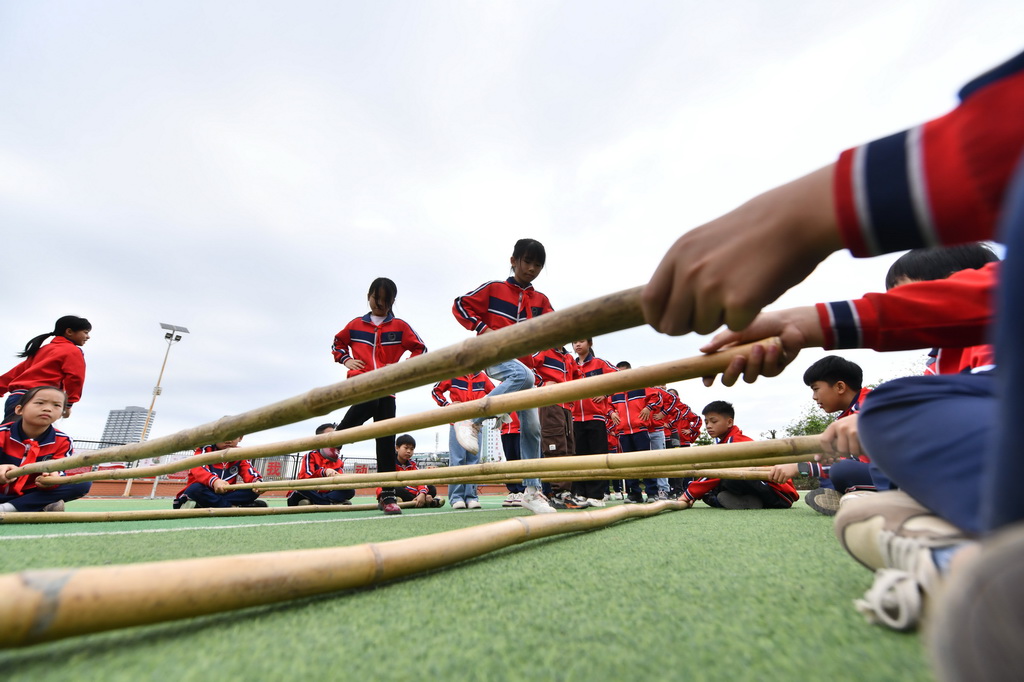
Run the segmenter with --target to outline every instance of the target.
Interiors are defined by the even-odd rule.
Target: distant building
[[[109,411],[107,422],[102,435],[103,447],[108,447],[118,444],[140,442],[147,415],[147,409],[139,406],[129,406],[123,409]],[[157,414],[153,412],[150,422],[150,434],[152,430],[152,422]]]

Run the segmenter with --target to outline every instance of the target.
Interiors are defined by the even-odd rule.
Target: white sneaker
[[[550,504],[548,500],[540,491],[532,493],[523,493],[521,500],[521,507],[526,509],[536,514],[556,513],[556,511]]]
[[[587,501],[591,507],[605,507],[606,505],[605,501],[602,499],[591,498],[587,498],[586,502]]]
[[[470,499],[466,504],[467,509],[481,509],[482,506],[478,499]]]
[[[625,495],[621,492],[613,492],[612,494],[611,492],[609,499],[614,500],[623,500]]]
[[[503,507],[511,507],[520,506],[521,502],[521,497],[516,493],[509,493],[505,499],[502,504]]]
[[[948,541],[942,544],[914,537],[904,537],[887,530],[880,530],[878,536],[879,549],[886,567],[877,571],[874,584],[861,600],[855,600],[855,607],[869,622],[900,631],[914,630],[921,620],[925,605],[925,598],[934,594],[941,582],[941,577],[932,557],[931,548],[941,546],[948,546],[956,543]]]
[[[462,510],[467,509],[467,504],[464,500],[459,500],[451,504],[451,509]]]
[[[457,441],[469,454],[476,454],[479,452],[479,440],[481,425],[470,420],[465,420],[453,424]]]

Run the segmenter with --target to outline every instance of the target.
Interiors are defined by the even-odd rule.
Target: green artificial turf
[[[183,621],[74,638],[0,653],[0,667],[6,680],[194,680],[227,679],[270,680],[421,678],[440,680],[647,680],[651,678],[698,680],[930,680],[918,638],[868,625],[850,603],[870,585],[872,575],[848,558],[832,536],[831,521],[799,503],[792,510],[732,512],[703,507],[623,522],[605,529],[536,540],[434,572],[379,587]],[[500,499],[490,498],[485,513],[419,509],[390,519],[370,512],[260,518],[0,527],[0,535],[37,537],[0,540],[0,571],[152,560],[357,544],[439,532],[525,514],[520,510],[499,510]],[[184,532],[92,534],[131,530],[158,530],[175,527],[193,528]]]

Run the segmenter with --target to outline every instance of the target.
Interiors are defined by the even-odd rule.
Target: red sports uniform
[[[0,395],[19,390],[26,390],[40,386],[53,386],[63,389],[67,395],[67,407],[71,406],[80,400],[85,378],[86,366],[82,349],[64,336],[57,336],[37,351],[35,355],[26,359],[0,377]]]
[[[443,407],[455,402],[467,402],[485,397],[493,388],[493,384],[488,376],[482,371],[474,374],[443,380],[434,385],[431,396],[439,406]],[[451,400],[445,399],[445,392]]]
[[[38,462],[60,459],[73,455],[73,443],[70,437],[51,426],[36,439],[28,438],[22,433],[19,420],[0,426],[0,464],[11,465],[19,467]],[[36,487],[35,482],[40,473],[19,477],[12,482],[0,486],[0,496],[21,495]],[[65,476],[64,472],[54,472],[50,475]]]
[[[365,364],[362,369],[350,369],[346,376],[351,377],[398,362],[406,350],[414,357],[425,352],[426,347],[417,333],[404,321],[389,312],[380,325],[374,324],[369,313],[351,321],[335,336],[332,353],[336,362],[343,364],[350,358],[360,360]]]
[[[524,286],[519,284],[513,276],[504,281],[491,281],[466,294],[455,299],[453,307],[454,316],[462,326],[479,334],[489,329],[497,330],[553,311],[549,299],[530,284]]]
[[[176,500],[184,497],[185,490],[191,485],[198,482],[212,489],[214,480],[219,478],[229,484],[244,482],[249,483],[262,480],[262,476],[253,468],[250,460],[237,460],[225,462],[206,464],[189,470],[185,488],[177,493]],[[197,449],[193,455],[197,455],[221,451],[211,444]]]
[[[684,494],[691,503],[702,498],[720,485],[722,479],[712,478],[701,478],[690,483]],[[800,498],[790,480],[783,484],[766,481],[764,483],[771,488],[782,501],[788,502],[787,507]],[[753,441],[753,439],[744,435],[735,424],[727,431],[725,435],[716,441],[720,444]]]

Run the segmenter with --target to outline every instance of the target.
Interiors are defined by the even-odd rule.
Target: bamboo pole
[[[278,402],[142,443],[127,444],[62,459],[35,463],[11,472],[9,476],[56,471],[114,461],[134,461],[198,447],[205,444],[225,441],[241,436],[327,414],[333,410],[479,370],[500,362],[564,344],[575,339],[597,336],[638,326],[644,323],[640,302],[642,286],[610,294],[449,346]]]
[[[544,477],[547,472],[560,471],[570,468],[607,470],[609,477],[620,477],[617,470],[643,467],[674,468],[678,465],[697,464],[701,468],[710,468],[708,462],[714,462],[714,468],[721,468],[729,462],[744,460],[758,460],[770,457],[795,457],[820,453],[820,436],[803,436],[790,438],[743,442],[686,448],[534,459],[480,464],[446,468],[447,473],[440,478],[434,469],[345,475],[333,477],[332,484],[348,483],[355,487],[384,484],[411,483],[439,478],[450,480],[456,477],[473,477],[508,474],[530,477]],[[277,489],[324,488],[324,478],[286,481],[242,483],[226,486],[227,490],[248,489],[270,490]]]
[[[123,479],[163,475],[213,463],[243,459],[254,459],[347,444],[468,419],[495,415],[536,407],[706,376],[722,372],[736,355],[746,355],[755,344],[746,344],[716,354],[696,356],[493,397],[488,397],[329,433],[255,446],[246,446],[208,453],[158,465],[111,471],[89,472],[61,478],[44,476],[37,479],[37,485],[52,485],[85,481]],[[75,457],[49,462],[48,472],[80,466]],[[28,472],[35,464],[8,473],[9,478]]]
[[[458,467],[418,470],[438,472],[436,476],[407,481],[403,480],[361,480],[357,482],[346,481],[346,476],[286,482],[282,481],[265,482],[255,488],[262,492],[273,490],[311,489],[322,490],[371,488],[405,484],[428,485],[449,485],[463,483],[473,483],[482,485],[497,484],[519,481],[525,478],[539,478],[543,480],[593,480],[631,478],[674,477],[696,477],[700,471],[708,469],[731,469],[745,467],[759,467],[808,461],[808,456],[804,454],[782,457],[771,457],[732,461],[697,462],[680,465],[663,465],[610,470],[606,468],[578,469],[567,468],[563,470],[550,470],[531,472],[502,473],[489,475],[469,474],[454,475],[445,473],[462,469]],[[300,488],[286,483],[306,483],[306,481],[317,481],[318,485],[310,483]]]
[[[12,647],[125,627],[150,624],[375,585],[465,561],[505,547],[558,534],[602,528],[624,519],[649,517],[662,512],[686,508],[679,502],[661,502],[645,505],[619,505],[601,510],[519,517],[433,535],[347,547],[289,551],[77,569],[34,570],[0,576],[0,647]]]
[[[138,510],[99,512],[0,512],[0,525],[28,523],[64,523],[183,519],[192,518],[210,518],[266,516],[331,512],[348,512],[373,511],[379,509],[376,503],[354,505],[305,505],[293,507],[242,507]],[[411,508],[416,505],[412,502],[402,502],[398,505],[403,508]]]

